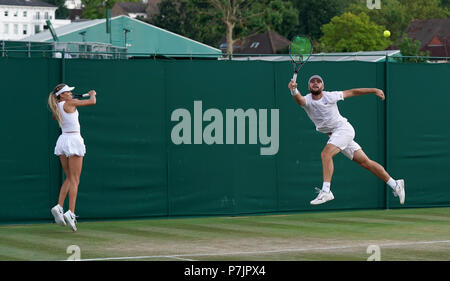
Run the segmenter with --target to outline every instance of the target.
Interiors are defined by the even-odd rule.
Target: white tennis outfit
[[[317,100],[313,100],[311,92],[305,96],[306,102],[305,106],[302,106],[311,120],[312,120],[316,127],[316,130],[329,135],[330,137],[327,143],[330,143],[338,147],[345,156],[352,160],[355,151],[356,151],[362,148],[354,141],[355,133],[354,129],[347,119],[341,116],[336,103],[340,100],[344,100],[342,91],[337,91],[329,92],[323,91],[322,99]]]
[[[84,156],[86,152],[86,149],[84,144],[84,140],[81,136],[80,131],[80,126],[78,118],[79,114],[77,110],[73,113],[68,113],[64,111],[63,106],[66,101],[58,102],[58,106],[61,113],[62,118],[61,127],[62,133],[59,137],[56,144],[54,152],[55,155],[64,155],[67,157],[74,156],[72,155]]]

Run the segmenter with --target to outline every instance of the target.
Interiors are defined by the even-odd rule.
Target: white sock
[[[330,184],[331,186],[330,182],[323,182],[322,190],[325,192],[330,192]]]
[[[392,189],[396,189],[395,188],[397,185],[396,181],[392,178],[388,178],[390,179],[386,182]]]

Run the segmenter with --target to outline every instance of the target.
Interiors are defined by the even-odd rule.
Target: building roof
[[[147,16],[149,20],[150,24],[151,23],[153,22],[155,17],[160,14],[159,5],[161,1],[162,0],[148,0],[146,10]]]
[[[69,11],[69,19],[72,20],[72,21],[81,19],[83,11],[82,9],[68,9]]]
[[[248,36],[236,41],[233,47],[233,53],[238,54],[275,54],[279,51],[285,49],[290,45],[290,41],[276,32],[274,31],[267,31],[263,33],[254,33]],[[226,49],[226,44],[223,39],[221,46],[222,49]]]
[[[417,40],[421,42],[420,49],[422,51],[430,51],[430,56],[437,57],[450,57],[450,18],[445,19],[434,19],[416,20],[412,20],[406,30],[407,35],[411,38]]]
[[[44,1],[38,0],[0,0],[0,5],[17,6],[25,6],[44,7],[48,7],[57,8],[57,6],[50,4]]]
[[[60,42],[84,42],[109,43],[117,47],[128,47],[128,53],[138,55],[155,55],[153,54],[165,55],[174,57],[179,56],[211,56],[216,57],[222,55],[220,50],[199,42],[160,28],[144,22],[124,16],[111,17],[111,33],[106,33],[106,19],[99,19],[76,22],[56,28],[54,28]],[[52,42],[53,38],[49,30],[21,39],[21,41],[42,42]]]
[[[121,7],[122,9],[128,13],[146,13],[146,5],[142,3],[136,2],[116,2],[115,5],[117,5]]]
[[[93,20],[84,20],[70,23],[54,29],[58,37],[70,34],[96,25],[105,22],[105,19],[97,19]],[[54,40],[49,30],[44,31],[36,34],[22,39],[21,41],[41,42],[52,41]]]

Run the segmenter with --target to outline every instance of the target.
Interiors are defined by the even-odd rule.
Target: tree
[[[421,45],[420,41],[416,40],[414,40],[407,35],[405,34],[402,38],[401,42],[398,46],[403,57],[404,56],[418,56],[416,57],[425,56],[429,56],[429,52],[428,51],[426,52],[420,51],[420,45]],[[422,62],[426,60],[423,58],[403,58],[403,61],[414,62]]]
[[[96,19],[105,18],[106,16],[106,9],[108,8],[112,8],[115,2],[115,0],[82,0],[82,2],[85,6],[85,10],[84,8],[82,15],[82,18],[87,19]]]
[[[159,6],[160,13],[154,20],[154,24],[160,27],[190,38],[207,44],[216,46],[219,42],[226,35],[227,41],[228,53],[232,54],[232,49],[235,39],[252,33],[270,30],[274,30],[284,36],[289,37],[295,33],[295,29],[298,23],[297,12],[290,1],[276,0],[227,1],[217,0],[162,0]]]
[[[240,23],[248,19],[249,15],[247,11],[250,7],[256,1],[250,0],[207,0],[207,2],[215,9],[211,12],[216,12],[223,23],[224,23],[226,32],[226,41],[227,47],[226,51],[229,55],[233,53],[233,45],[234,41],[233,38],[233,34],[236,24]],[[251,15],[255,17],[255,14]]]
[[[69,17],[69,11],[65,6],[65,0],[43,0],[46,2],[50,4],[54,5],[58,7],[56,11],[55,12],[55,18],[58,19],[65,19]]]
[[[333,17],[329,23],[322,26],[323,37],[320,40],[320,47],[322,51],[331,52],[347,52],[383,50],[391,44],[390,40],[383,37],[384,26],[378,25],[370,21],[369,17],[364,12],[357,15],[347,12],[340,16]]]
[[[117,1],[118,2],[139,2],[139,0],[82,0],[82,4],[84,4],[85,8],[82,14],[82,18],[87,19],[97,19],[106,18],[106,9],[111,9]]]
[[[441,7],[447,9],[445,10],[450,11],[450,0],[441,0]]]
[[[391,31],[391,40],[394,42],[401,40],[405,31],[412,19],[445,18],[450,16],[449,11],[441,6],[441,0],[383,0],[382,2],[381,9],[368,9],[365,2],[352,3],[348,7],[346,11],[354,14],[358,14],[364,12],[369,16],[372,21],[379,25],[384,25],[387,29]]]
[[[258,1],[252,0],[206,0],[211,6],[210,12],[217,15],[225,26],[226,34],[227,54],[233,54],[233,48],[234,38],[247,35],[250,33],[270,30],[274,30],[287,37],[291,37],[296,33],[295,29],[298,23],[297,15],[297,11],[293,6],[291,2],[279,0],[262,0]]]
[[[257,6],[252,13],[257,15],[261,14],[261,16],[250,17],[246,24],[245,28],[240,35],[247,35],[251,32],[265,31],[272,30],[277,31],[281,35],[287,38],[292,38],[297,32],[298,22],[298,11],[290,1],[274,0],[269,0],[260,2],[261,6]]]
[[[446,18],[450,16],[449,11],[441,7],[441,0],[399,0],[402,6],[404,6],[408,13],[411,17],[411,19],[423,19],[442,18]]]
[[[299,34],[302,34],[308,36],[313,40],[318,39],[323,35],[321,28],[322,25],[329,23],[334,16],[338,16],[345,12],[345,10],[350,3],[361,2],[358,0],[292,0],[294,7],[296,7],[298,11],[299,24],[297,28]]]
[[[160,13],[155,18],[153,24],[162,28],[187,37],[200,42],[211,45],[217,45],[225,31],[218,17],[214,14],[208,12],[208,8],[209,6],[200,0],[164,0],[160,2],[159,7]]]
[[[385,26],[391,33],[390,39],[394,42],[401,38],[404,31],[407,27],[410,21],[410,17],[407,11],[403,5],[397,0],[384,0],[382,3],[381,9],[367,9],[366,3],[350,4],[346,11],[356,14],[365,13],[370,17],[371,21],[379,25]]]
[[[158,26],[166,29],[178,34],[185,34],[185,20],[191,16],[190,10],[192,6],[192,2],[185,0],[179,0],[175,1],[167,0],[162,0],[159,5],[159,14],[157,14],[154,20],[154,24]]]

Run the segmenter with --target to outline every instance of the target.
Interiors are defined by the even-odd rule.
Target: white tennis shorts
[[[86,149],[84,144],[84,140],[79,133],[64,133],[60,135],[58,139],[54,150],[54,154],[59,156],[64,154],[67,158],[68,157],[75,155],[80,156],[84,156],[86,152]]]
[[[362,148],[354,141],[355,133],[354,129],[351,124],[347,122],[346,124],[334,130],[331,134],[329,139],[327,143],[330,143],[338,147],[345,156],[351,160],[353,160],[353,156],[355,151],[356,151]]]

